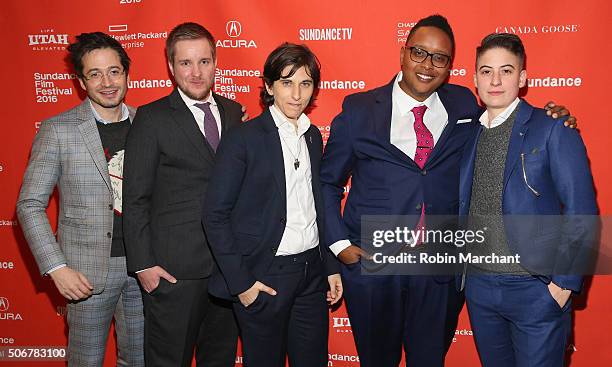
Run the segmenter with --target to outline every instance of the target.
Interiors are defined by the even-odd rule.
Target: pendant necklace
[[[299,169],[300,163],[299,159],[301,152],[301,144],[300,137],[298,137],[298,151],[297,156],[293,153],[289,145],[282,135],[281,131],[279,131],[279,135],[284,142],[287,149],[293,157],[294,161],[293,165],[295,170]]]

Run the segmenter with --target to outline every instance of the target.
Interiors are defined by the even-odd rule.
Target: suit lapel
[[[262,119],[262,127],[265,133],[264,137],[264,141],[268,154],[270,165],[271,165],[275,183],[276,183],[278,191],[286,209],[286,183],[284,163],[282,148],[278,129],[276,126],[268,108],[265,108],[260,118]]]
[[[312,190],[315,202],[315,206],[319,206],[318,205],[320,199],[319,186],[319,177],[320,161],[322,153],[322,146],[318,144],[319,138],[315,135],[317,134],[315,129],[319,129],[315,126],[311,125],[304,135],[306,142],[308,150],[311,168],[311,174],[312,178],[311,182],[312,186]],[[322,208],[317,208],[318,210],[322,210]]]
[[[437,92],[441,102],[446,110],[448,115],[448,122],[443,131],[437,142],[435,142],[434,148],[430,157],[426,162],[426,166],[431,165],[441,153],[445,146],[446,142],[451,135],[456,126],[456,123],[459,118],[464,118],[465,116],[460,115],[460,114],[455,107],[456,107],[448,97],[446,90],[440,87]]]
[[[201,132],[193,115],[182,99],[177,89],[176,89],[168,96],[171,109],[171,115],[173,118],[174,122],[200,154],[205,159],[212,163],[214,158],[214,153],[212,149]]]
[[[519,110],[518,110],[512,130],[508,150],[506,157],[504,173],[504,182],[503,189],[505,192],[505,188],[512,173],[518,163],[518,158],[522,149],[524,138],[528,130],[527,122],[530,118],[534,107],[531,106],[522,99],[518,106]]]
[[[98,129],[91,109],[90,100],[86,98],[77,109],[77,118],[79,121],[78,128],[84,140],[86,146],[99,172],[103,178],[105,183],[110,192],[112,190],[108,168],[108,163],[105,157]]]
[[[392,82],[382,89],[377,92],[375,104],[370,116],[369,119],[374,122],[377,139],[386,149],[390,153],[397,159],[399,163],[405,166],[418,169],[416,163],[408,156],[390,142],[392,111],[393,107],[392,102],[392,97],[393,83],[395,82],[395,78],[393,78]]]

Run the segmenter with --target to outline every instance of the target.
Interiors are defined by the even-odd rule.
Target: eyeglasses
[[[434,67],[440,68],[444,68],[449,64],[450,60],[450,56],[440,53],[432,53],[417,47],[413,46],[408,48],[410,51],[410,59],[415,62],[421,63],[425,62],[427,58],[431,56],[432,63]]]
[[[85,80],[98,82],[102,80],[105,75],[111,80],[117,80],[125,74],[125,70],[121,68],[116,67],[112,67],[105,72],[98,70],[91,71],[91,72],[84,76]]]

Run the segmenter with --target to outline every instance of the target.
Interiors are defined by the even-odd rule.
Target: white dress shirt
[[[319,241],[314,198],[312,190],[312,179],[310,158],[304,134],[310,127],[310,119],[302,113],[297,122],[297,128],[273,105],[269,108],[279,134],[283,156],[285,174],[287,213],[285,228],[276,256],[299,254],[317,246]],[[299,160],[299,167],[295,169],[295,158]]]
[[[396,77],[392,92],[392,112],[390,134],[390,143],[394,145],[410,158],[414,160],[417,144],[417,139],[414,127],[415,120],[414,115],[411,111],[414,107],[423,105],[427,106],[423,119],[423,123],[432,134],[435,146],[448,122],[448,114],[436,91],[424,101],[420,102],[410,96],[402,90],[399,84],[402,78],[401,70]],[[344,239],[336,242],[330,246],[330,250],[337,256],[343,250],[351,245],[350,240]]]
[[[222,131],[221,120],[219,110],[216,102],[212,95],[212,92],[210,92],[208,97],[204,101],[200,101],[192,99],[182,92],[180,88],[177,88],[181,97],[193,115],[202,134],[206,137],[204,130],[204,120],[205,114],[200,108],[195,106],[195,104],[199,104],[209,102],[211,111],[216,121],[218,130],[220,136]]]
[[[497,116],[489,123],[489,118],[488,111],[486,111],[480,116],[479,121],[485,128],[493,128],[498,126],[502,124],[511,114],[515,109],[520,101],[520,98],[516,97],[516,99],[501,113]]]

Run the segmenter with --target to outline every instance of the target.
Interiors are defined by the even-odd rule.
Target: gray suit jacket
[[[85,99],[81,104],[42,123],[33,143],[30,160],[26,170],[17,205],[17,215],[27,241],[42,275],[55,267],[64,263],[68,266],[83,273],[94,287],[93,293],[98,294],[103,291],[108,270],[113,229],[113,197],[109,173],[100,138],[89,100]],[[57,185],[59,193],[59,212],[57,238],[53,233],[46,212],[50,196]],[[134,108],[129,108],[131,121],[135,112]]]

